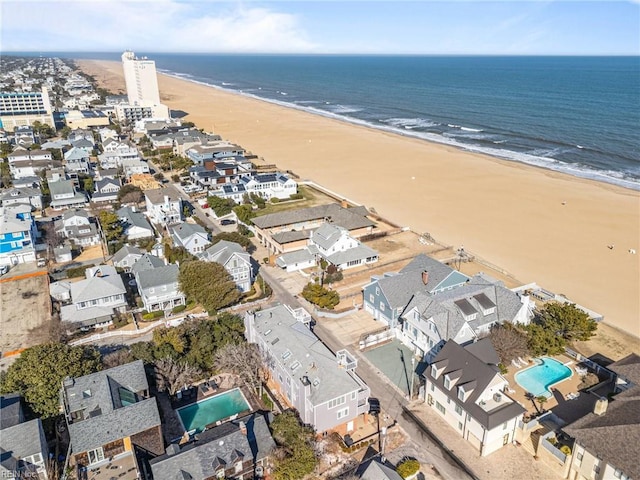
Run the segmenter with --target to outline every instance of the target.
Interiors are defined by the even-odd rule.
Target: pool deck
[[[571,377],[563,380],[551,387],[552,392],[552,396],[548,397],[542,408],[546,410],[553,410],[558,413],[568,414],[572,411],[590,410],[597,399],[595,395],[584,392],[580,392],[581,384],[581,376],[576,372],[575,368],[578,364],[575,360],[565,355],[550,355],[549,357],[558,361],[570,368],[572,372]],[[524,406],[530,415],[538,413],[532,401],[526,398],[526,391],[515,381],[515,374],[522,371],[527,368],[536,365],[532,360],[527,365],[521,368],[517,368],[513,365],[509,365],[508,372],[505,377],[508,381],[512,391],[508,392],[509,396]],[[581,393],[575,400],[567,399],[567,395]],[[541,407],[537,401],[536,406]],[[561,418],[565,415],[559,415]],[[565,421],[571,421],[566,418]],[[606,392],[602,395],[606,396]]]

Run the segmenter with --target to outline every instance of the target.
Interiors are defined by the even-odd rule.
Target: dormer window
[[[431,367],[431,374],[433,378],[437,379],[439,376],[439,374],[437,368],[435,364],[434,363]]]
[[[465,399],[465,394],[464,390],[460,387],[458,389],[458,395],[457,395],[459,400],[464,401]]]
[[[444,387],[449,390],[451,387],[451,382],[448,376],[445,376],[444,379]]]

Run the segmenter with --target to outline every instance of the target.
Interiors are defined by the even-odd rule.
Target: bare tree
[[[499,324],[493,326],[487,335],[490,339],[492,344],[498,355],[502,364],[506,366],[514,359],[521,357],[528,356],[529,354],[526,335],[510,323],[505,323],[501,325]]]
[[[186,384],[190,383],[202,375],[202,370],[185,363],[180,363],[170,358],[165,359],[161,359],[155,362],[155,368],[157,379],[158,390],[162,391],[166,390],[171,395],[175,395],[179,388]]]
[[[216,352],[215,357],[215,364],[219,370],[231,372],[237,375],[249,386],[262,394],[262,385],[268,380],[273,359],[256,345],[248,343],[242,343],[237,345],[233,344],[227,344]]]
[[[128,347],[124,347],[109,353],[108,353],[102,357],[102,364],[105,369],[111,368],[129,363],[134,360]]]
[[[44,234],[46,243],[49,247],[52,255],[55,248],[63,244],[64,239],[55,232],[55,226],[53,221],[50,221],[41,223],[41,228]]]

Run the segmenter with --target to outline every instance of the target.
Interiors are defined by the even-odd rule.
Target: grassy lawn
[[[304,200],[283,201],[279,203],[273,203],[267,202],[266,206],[264,209],[256,211],[256,216],[260,216],[295,209],[302,209],[329,203],[335,203],[335,200],[316,190],[304,185],[298,185],[298,192],[304,196]]]

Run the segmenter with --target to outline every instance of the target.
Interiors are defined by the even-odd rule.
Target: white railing
[[[142,335],[161,325],[165,325],[166,320],[162,319],[152,323],[143,328],[135,330],[122,330],[106,332],[107,333],[96,334],[70,342],[71,346],[81,345],[94,342],[106,338],[121,336],[133,336]]]

